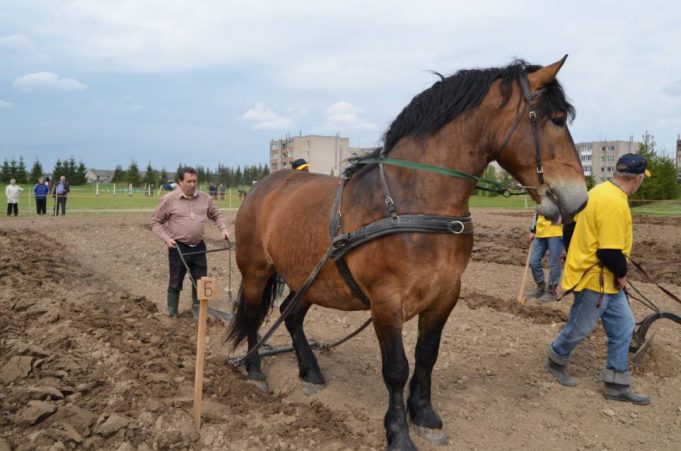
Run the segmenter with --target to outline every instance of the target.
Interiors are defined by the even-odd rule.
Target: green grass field
[[[163,193],[156,191],[150,196],[146,196],[141,189],[137,189],[130,193],[119,186],[115,193],[113,184],[100,184],[98,196],[94,185],[73,186],[67,202],[67,214],[82,214],[86,215],[95,214],[147,214],[154,209]],[[507,198],[500,196],[489,197],[485,196],[471,196],[470,201],[470,206],[476,208],[497,208],[521,210],[530,210],[534,209],[534,203],[529,196],[512,196]],[[676,200],[656,201],[638,204],[634,200],[632,206],[632,213],[636,215],[648,215],[681,216],[681,199]],[[30,187],[24,187],[25,191],[22,193],[19,207],[21,216],[36,215],[35,204]],[[235,210],[239,208],[241,201],[237,189],[231,188],[226,191],[224,200],[217,199],[218,208]],[[52,214],[54,203],[53,198],[48,198],[48,214]],[[207,192],[207,186],[201,186],[202,191]]]
[[[655,201],[639,205],[634,200],[631,204],[631,210],[633,215],[647,215],[670,216],[681,216],[681,199],[674,200]]]
[[[125,214],[147,214],[153,210],[157,204],[159,199],[165,192],[159,194],[157,190],[150,196],[146,196],[142,189],[137,189],[130,193],[126,190],[121,190],[119,186],[114,194],[113,184],[99,185],[99,194],[97,194],[95,185],[72,186],[67,201],[67,214],[119,214],[125,212]],[[36,216],[35,201],[29,188],[24,187],[25,191],[21,195],[19,207],[21,216],[31,215]],[[237,209],[241,202],[237,189],[233,188],[226,190],[224,201],[218,197],[217,206],[223,209]],[[54,199],[49,196],[47,204],[48,214],[52,214],[54,206]],[[202,191],[207,191],[207,187],[202,187]]]

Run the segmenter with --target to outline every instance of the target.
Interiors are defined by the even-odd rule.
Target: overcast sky
[[[412,97],[436,81],[429,69],[449,75],[462,68],[504,66],[517,56],[536,64],[550,64],[567,53],[569,58],[558,76],[578,112],[571,129],[576,141],[639,139],[646,129],[655,136],[659,149],[671,154],[681,130],[681,5],[672,1],[429,1],[320,1],[36,0],[0,0],[0,159],[23,156],[29,166],[38,158],[49,171],[57,158],[75,157],[90,167],[106,169],[135,162],[174,169],[180,161],[208,166],[267,163],[269,141],[289,134],[334,134],[349,137],[351,146],[376,146],[387,126]]]

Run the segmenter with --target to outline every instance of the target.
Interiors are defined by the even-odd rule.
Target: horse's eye
[[[561,127],[565,126],[566,122],[565,118],[563,117],[553,117],[555,118],[551,118],[551,122],[556,125],[556,126]]]

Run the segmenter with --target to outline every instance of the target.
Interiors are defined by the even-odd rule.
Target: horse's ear
[[[556,62],[547,66],[545,66],[538,70],[528,74],[528,81],[532,91],[536,91],[544,87],[552,81],[553,81],[567,58],[567,53],[563,58]]]

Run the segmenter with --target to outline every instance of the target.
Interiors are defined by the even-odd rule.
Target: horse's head
[[[523,185],[538,204],[537,212],[555,223],[567,222],[587,204],[587,189],[579,156],[568,128],[568,122],[574,115],[574,108],[568,103],[556,76],[568,55],[555,63],[544,67],[528,66],[521,72],[513,84],[513,93],[509,101],[504,100],[498,127],[502,131],[495,138],[496,153],[493,157]],[[506,88],[501,81],[501,93]]]

